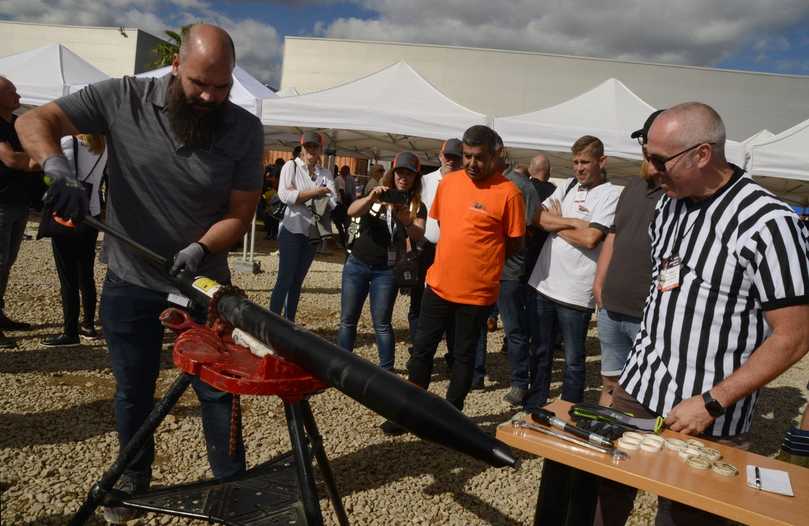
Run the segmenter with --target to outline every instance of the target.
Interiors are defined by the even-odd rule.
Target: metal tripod
[[[315,459],[340,526],[348,526],[348,519],[337,491],[330,465],[308,401],[284,402],[285,415],[292,448],[291,452],[264,463],[230,479],[206,481],[162,489],[132,496],[125,495],[112,488],[134,458],[177,402],[189,385],[194,376],[183,372],[156,405],[136,434],[121,450],[115,462],[92,487],[83,504],[70,521],[71,526],[82,525],[92,516],[99,505],[111,505],[205,520],[230,526],[322,525],[323,523],[311,460]]]

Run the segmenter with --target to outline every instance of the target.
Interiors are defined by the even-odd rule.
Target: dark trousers
[[[561,400],[577,403],[582,401],[585,388],[585,343],[589,322],[592,316],[592,311],[575,309],[561,304],[547,298],[538,292],[535,296],[536,303],[535,308],[537,312],[539,341],[530,358],[531,381],[528,394],[523,402],[524,409],[529,412],[545,405],[549,397],[555,338],[555,327],[561,333],[564,343],[565,366]]]
[[[419,284],[411,288],[410,293],[410,302],[408,314],[408,321],[409,325],[411,342],[415,342],[415,337],[421,306],[424,290],[427,271],[434,261],[436,249],[436,245],[425,240],[419,259]]]
[[[523,282],[515,280],[509,280],[500,282],[500,291],[498,299],[498,305],[503,325],[507,347],[507,354],[511,371],[511,386],[527,390],[529,386],[529,335],[527,303],[529,285]],[[534,309],[534,304],[529,306]]]
[[[126,444],[141,426],[153,407],[156,381],[159,373],[163,331],[158,315],[168,306],[166,294],[127,283],[109,271],[103,286],[100,311],[103,330],[108,346],[112,370],[116,380],[115,407],[116,425],[120,446]],[[191,383],[201,403],[202,421],[206,442],[208,459],[215,477],[222,478],[234,475],[245,469],[244,449],[240,432],[235,456],[231,457],[228,452],[232,399],[231,395],[212,388],[195,377]],[[150,439],[127,469],[127,473],[134,478],[148,479],[154,459],[154,438]]]
[[[4,298],[11,269],[17,257],[24,234],[28,213],[28,203],[18,204],[8,204],[0,203],[0,314],[5,308]]]
[[[637,489],[608,479],[599,479],[598,502],[594,523],[597,526],[619,526],[625,524],[633,508]],[[716,526],[730,524],[727,520],[712,514],[660,497],[658,501],[658,509],[655,521],[656,526]],[[611,407],[617,410],[630,413],[639,418],[653,418],[659,416],[650,411],[627,393],[619,384],[614,390]],[[741,447],[745,449],[749,446],[749,435],[746,434],[729,440],[719,440],[735,447]]]
[[[96,243],[98,235],[98,231],[92,228],[79,226],[78,236],[56,236],[51,239],[54,258],[59,279],[63,313],[64,334],[70,336],[78,336],[80,305],[80,295],[84,314],[83,325],[92,327],[95,319],[95,313],[97,298],[94,276],[94,266]]]
[[[275,285],[271,294],[269,310],[294,322],[301,293],[302,285],[315,256],[315,247],[306,235],[292,233],[285,229],[282,224],[278,236],[279,262],[278,272]]]
[[[436,350],[449,324],[454,328],[453,362],[450,373],[450,381],[446,396],[447,400],[457,408],[462,411],[465,399],[471,387],[473,376],[476,350],[481,326],[484,322],[491,306],[470,305],[455,303],[443,299],[428,287],[424,291],[413,353],[408,363],[409,381],[427,389],[431,378]]]

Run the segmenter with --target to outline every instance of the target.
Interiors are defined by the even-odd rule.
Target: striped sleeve
[[[795,214],[780,214],[762,224],[759,231],[751,235],[740,251],[741,261],[746,262],[746,270],[758,294],[762,310],[771,310],[789,306],[809,303],[809,235]]]

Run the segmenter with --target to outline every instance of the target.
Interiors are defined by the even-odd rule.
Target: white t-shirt
[[[601,243],[594,249],[579,248],[569,243],[557,234],[551,233],[544,244],[529,280],[529,284],[548,298],[565,304],[591,309],[595,307],[592,289],[597,260],[601,250]],[[602,184],[588,190],[582,188],[577,184],[564,196],[573,179],[569,179],[563,184],[558,186],[554,193],[542,203],[544,207],[554,198],[562,203],[561,209],[563,217],[581,219],[602,230],[606,233],[613,224],[617,202],[622,189],[608,182]]]
[[[438,186],[443,177],[439,169],[422,177],[422,185],[421,200],[429,212],[435,197]],[[438,222],[428,214],[425,230],[425,238],[433,244],[437,244],[440,234]]]
[[[73,136],[65,136],[60,140],[61,147],[70,167],[72,171],[75,171],[74,167],[78,166],[78,173],[74,174],[77,180],[92,185],[92,190],[89,205],[89,214],[94,217],[98,216],[101,212],[100,195],[100,187],[107,160],[107,153],[106,146],[100,157],[98,154],[92,153],[82,141],[77,139],[77,144],[78,162],[74,162],[74,147]]]
[[[336,192],[332,172],[319,166],[315,166],[315,179],[311,177],[305,164],[299,157],[284,164],[281,171],[278,190],[279,199],[287,206],[281,225],[290,233],[307,235],[311,226],[315,224],[315,219],[310,208],[304,203],[296,204],[300,191],[324,186],[330,189],[329,206],[332,210],[336,205]]]

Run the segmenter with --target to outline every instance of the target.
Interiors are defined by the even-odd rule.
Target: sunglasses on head
[[[668,157],[661,156],[653,154],[649,155],[644,144],[643,151],[644,157],[648,163],[652,165],[657,172],[664,173],[667,171],[667,163],[678,157],[699,147],[705,144],[712,146],[716,143],[701,142]]]

